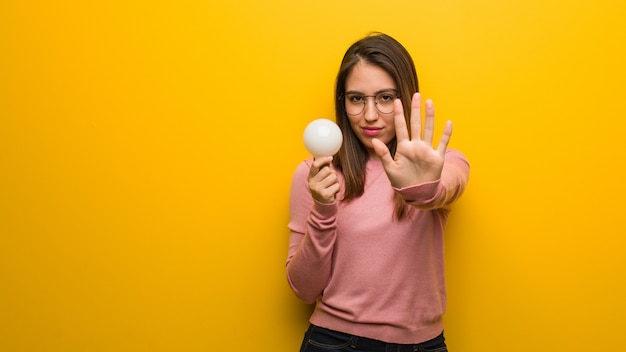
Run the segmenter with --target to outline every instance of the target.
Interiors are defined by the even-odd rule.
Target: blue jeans
[[[306,333],[301,347],[300,352],[398,352],[447,352],[443,332],[434,339],[418,344],[401,344],[387,343],[376,340],[352,335],[323,328],[311,324]]]

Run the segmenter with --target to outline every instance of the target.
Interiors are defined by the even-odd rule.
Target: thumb
[[[393,163],[394,161],[387,146],[381,141],[380,140],[376,138],[372,140],[372,143],[374,151],[383,164],[385,166],[386,166]]]

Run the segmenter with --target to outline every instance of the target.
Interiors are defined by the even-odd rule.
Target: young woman
[[[308,303],[316,303],[300,352],[342,351],[447,351],[444,339],[442,318],[446,305],[443,236],[450,205],[462,194],[469,177],[469,164],[460,152],[447,148],[453,125],[448,121],[436,147],[433,147],[434,108],[430,99],[425,102],[425,119],[422,127],[422,101],[419,93],[417,76],[411,56],[399,42],[385,34],[376,33],[357,41],[345,53],[336,81],[336,119],[345,140],[337,155],[306,160],[298,166],[293,177],[290,200],[290,239],[287,269],[288,282],[298,297]]]

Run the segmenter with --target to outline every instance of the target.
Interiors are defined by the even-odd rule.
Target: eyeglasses
[[[389,114],[393,112],[393,103],[395,99],[399,98],[395,90],[386,90],[374,95],[364,95],[356,93],[349,93],[344,95],[346,111],[348,115],[358,115],[364,112],[367,103],[367,98],[374,98],[375,107],[381,114]]]

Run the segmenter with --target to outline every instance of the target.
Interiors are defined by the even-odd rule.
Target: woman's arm
[[[308,180],[311,166],[311,161],[299,165],[294,174],[291,187],[290,198],[290,218],[289,227],[291,231],[288,257],[286,265],[288,282],[295,293],[300,299],[308,303],[313,303],[322,293],[330,278],[332,264],[331,260],[336,236],[336,219],[337,205],[336,201],[329,204],[321,203],[312,198]]]

